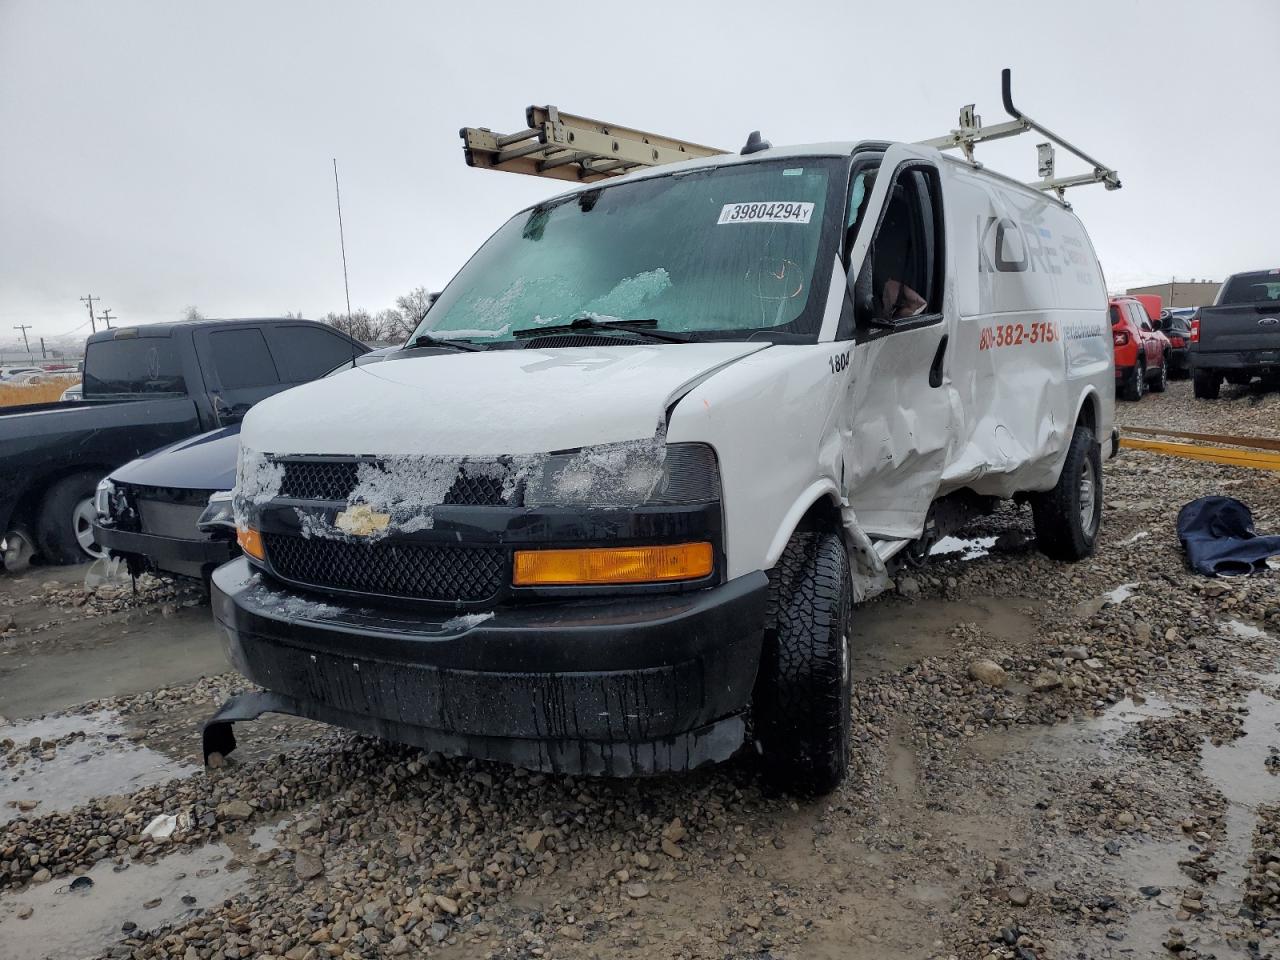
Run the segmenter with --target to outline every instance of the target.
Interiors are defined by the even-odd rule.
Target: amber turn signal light
[[[696,542],[687,544],[612,548],[524,550],[515,552],[513,582],[515,586],[588,585],[663,582],[698,579],[709,575],[713,568],[713,551],[710,543]]]
[[[253,528],[244,526],[237,526],[237,542],[246,555],[261,561],[265,559],[265,552],[262,537],[259,531]]]

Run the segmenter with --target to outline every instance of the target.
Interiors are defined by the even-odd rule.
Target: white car
[[[762,150],[691,160],[581,187],[516,214],[458,272],[398,357],[266,398],[244,418],[234,509],[245,557],[217,570],[212,598],[233,665],[267,691],[227,705],[206,733],[206,755],[233,747],[228,723],[269,711],[293,713],[442,751],[557,771],[622,775],[692,768],[752,748],[787,789],[823,793],[841,780],[849,761],[849,641],[860,601],[887,587],[895,564],[927,556],[932,543],[1003,498],[1029,501],[1041,550],[1066,562],[1092,554],[1102,516],[1102,457],[1115,454],[1112,352],[1106,286],[1084,226],[1058,199],[928,147],[865,142]]]
[[[0,367],[0,381],[18,381],[23,378],[28,378],[32,375],[40,374],[44,373],[43,368],[32,366],[11,366],[9,367]]]

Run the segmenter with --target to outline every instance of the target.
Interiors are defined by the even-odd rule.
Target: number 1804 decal
[[[1056,324],[1051,322],[1033,322],[1029,324],[1019,323],[999,324],[981,329],[979,339],[979,350],[985,350],[1004,347],[1031,345],[1039,343],[1051,343],[1057,341],[1060,337]]]

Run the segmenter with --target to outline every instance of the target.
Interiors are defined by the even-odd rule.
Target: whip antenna
[[[357,351],[355,346],[352,325],[347,264],[345,252],[345,241],[341,209],[340,192],[336,158],[333,158],[333,164],[335,183],[335,194],[339,227],[346,303],[346,314],[348,325],[347,333],[352,342],[352,368],[356,366]]]

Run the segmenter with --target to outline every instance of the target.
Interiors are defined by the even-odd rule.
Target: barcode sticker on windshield
[[[717,225],[739,223],[792,223],[809,224],[815,204],[810,202],[778,201],[774,202],[733,203],[723,205]]]

